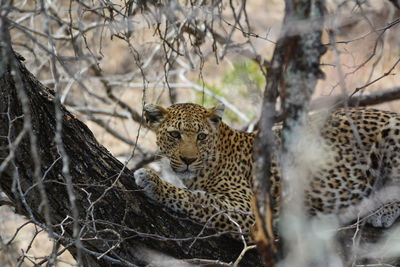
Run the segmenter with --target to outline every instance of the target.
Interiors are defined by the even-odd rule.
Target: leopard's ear
[[[208,116],[211,122],[216,124],[221,121],[222,117],[223,116],[225,107],[224,104],[220,103],[214,107],[210,109],[209,110],[209,114]]]
[[[154,129],[158,127],[160,123],[165,117],[168,113],[168,111],[164,108],[161,106],[153,104],[146,104],[144,107],[144,116],[148,125],[152,128]]]

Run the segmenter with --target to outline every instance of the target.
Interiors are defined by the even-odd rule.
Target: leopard
[[[145,104],[143,112],[148,128],[154,130],[159,153],[166,158],[173,173],[184,185],[177,186],[167,182],[154,170],[148,167],[139,169],[134,172],[134,178],[137,185],[147,197],[174,211],[187,216],[194,221],[214,230],[218,233],[226,233],[238,239],[252,241],[251,235],[255,222],[252,202],[254,198],[253,190],[255,161],[253,157],[254,144],[257,132],[248,132],[234,129],[222,121],[225,107],[221,103],[209,109],[194,103],[180,103],[165,107],[155,104]],[[316,128],[323,143],[323,148],[330,156],[328,160],[309,174],[304,194],[304,204],[308,215],[314,216],[345,213],[380,191],[380,189],[398,185],[400,180],[400,115],[393,112],[367,108],[335,109],[327,115],[311,118],[309,123],[313,125],[310,129]],[[377,209],[369,212],[365,221],[375,227],[389,228],[400,215],[400,205],[398,200],[388,199]],[[282,180],[279,161],[279,153],[273,153],[269,178],[271,182],[270,195],[272,202],[272,215],[274,220],[279,218],[282,189]],[[278,126],[273,128],[274,142],[278,148],[282,138],[282,127]]]

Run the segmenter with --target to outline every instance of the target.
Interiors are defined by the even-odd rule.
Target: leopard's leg
[[[249,233],[250,229],[254,222],[254,218],[250,211],[250,202],[248,207],[242,208],[244,203],[235,203],[235,200],[230,199],[221,194],[214,194],[202,191],[193,191],[183,188],[176,187],[160,179],[157,174],[153,170],[141,168],[135,171],[134,175],[136,184],[143,189],[145,194],[150,198],[170,208],[175,211],[186,214],[193,219],[202,223],[206,223],[206,227],[214,228],[220,232],[227,231],[233,231],[237,232],[239,226],[241,232],[245,234]]]
[[[374,212],[370,215],[368,216],[367,221],[370,224],[375,227],[380,227],[387,228],[391,226],[396,220],[400,215],[400,202],[393,202],[385,205]]]
[[[400,187],[400,163],[399,165],[400,157],[400,117],[394,117],[389,119],[388,123],[383,127],[377,138],[376,143],[372,147],[370,153],[369,163],[372,171],[376,177],[377,180],[375,184],[378,190],[381,186],[396,185]]]
[[[375,180],[374,187],[377,192],[374,193],[380,194],[379,190],[383,189],[385,190],[390,187],[397,188],[393,196],[397,196],[400,190],[400,166],[399,162],[400,158],[400,118],[394,117],[389,119],[388,123],[384,126],[378,136],[377,141],[371,148],[369,161],[371,173],[375,176]],[[386,228],[392,225],[400,215],[400,204],[399,199],[396,197],[392,199],[386,200],[384,205],[367,218],[367,222],[376,227],[382,227]]]

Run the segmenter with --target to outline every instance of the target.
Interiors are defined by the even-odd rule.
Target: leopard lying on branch
[[[252,172],[253,166],[252,153],[255,134],[243,132],[233,129],[221,120],[224,110],[223,104],[209,109],[196,104],[174,104],[167,108],[152,104],[145,105],[144,114],[148,124],[155,130],[157,137],[157,144],[162,155],[167,158],[173,171],[184,182],[185,188],[179,188],[162,180],[154,170],[141,168],[134,173],[136,184],[143,189],[147,196],[172,209],[221,232],[234,232],[248,236],[255,219],[251,211],[252,194]],[[305,205],[310,215],[329,214],[342,214],[357,205],[383,187],[399,184],[400,172],[400,116],[395,113],[370,109],[354,109],[346,110],[340,109],[325,117],[318,130],[324,151],[330,156],[310,174],[305,191]],[[390,227],[400,214],[400,204],[395,201],[369,216],[367,221],[375,227]],[[271,172],[273,209],[274,217],[278,217],[279,209],[279,201],[281,196],[279,167],[275,154]],[[275,132],[278,140],[281,130],[277,128]]]

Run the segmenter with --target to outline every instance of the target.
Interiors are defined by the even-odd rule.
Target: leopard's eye
[[[181,136],[179,131],[170,131],[169,133],[171,137],[175,138],[176,139],[180,139]]]
[[[197,139],[201,141],[201,140],[205,140],[205,139],[207,136],[207,134],[203,133],[199,133],[197,137]]]

